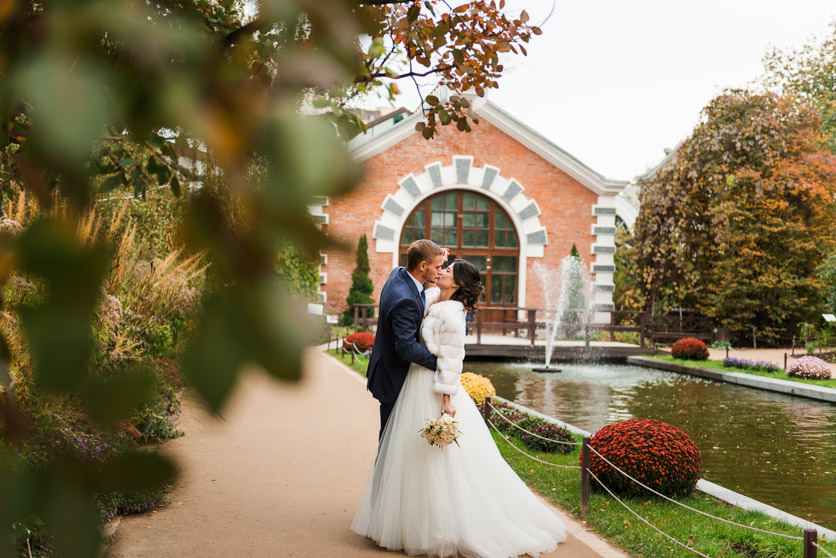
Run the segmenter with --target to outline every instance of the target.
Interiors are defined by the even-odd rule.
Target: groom
[[[424,314],[425,303],[424,282],[435,283],[439,277],[444,260],[444,250],[430,240],[422,239],[411,244],[407,253],[407,267],[397,267],[392,271],[381,292],[376,336],[367,371],[367,388],[380,403],[380,439],[393,407],[404,383],[410,364],[414,362],[432,371],[436,369],[437,358],[419,343],[419,333]]]

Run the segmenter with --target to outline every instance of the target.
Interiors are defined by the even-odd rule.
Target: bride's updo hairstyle
[[[478,269],[472,264],[464,260],[457,259],[452,262],[454,283],[460,287],[451,295],[451,300],[460,301],[466,310],[470,312],[477,309],[480,298],[485,292]]]

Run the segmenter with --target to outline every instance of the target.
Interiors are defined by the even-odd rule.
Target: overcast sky
[[[691,133],[703,107],[726,87],[742,87],[763,73],[762,56],[773,47],[793,47],[829,33],[829,24],[836,16],[836,0],[705,0],[697,1],[613,0],[556,0],[555,12],[542,27],[544,34],[532,40],[528,57],[509,57],[499,89],[488,93],[492,101],[605,176],[617,179],[632,179],[660,161],[666,148],[672,147]],[[508,7],[526,8],[534,21],[541,21],[552,8],[552,0],[508,0]],[[405,97],[402,104],[414,110],[410,96]]]

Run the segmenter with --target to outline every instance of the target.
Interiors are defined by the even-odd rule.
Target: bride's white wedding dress
[[[460,302],[446,301],[430,306],[431,297],[438,297],[437,288],[427,291],[429,311],[422,326],[422,337],[429,350],[440,357],[437,373],[412,363],[383,434],[377,456],[351,527],[354,532],[371,538],[386,549],[403,551],[410,556],[425,555],[432,557],[463,556],[477,558],[506,558],[552,552],[566,537],[565,526],[529,489],[502,458],[478,409],[464,389],[459,387],[465,328],[464,310]],[[442,449],[428,444],[419,434],[427,419],[439,416],[443,393],[450,393],[461,434],[458,447],[454,444]]]

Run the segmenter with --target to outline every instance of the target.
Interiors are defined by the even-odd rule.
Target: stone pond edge
[[[748,511],[756,511],[783,522],[804,529],[815,529],[820,539],[825,538],[829,541],[836,541],[836,532],[799,517],[793,515],[711,482],[700,479],[695,487],[700,491],[732,505]],[[583,436],[592,436],[592,433],[519,404],[500,397],[494,397],[496,401],[504,402],[534,416],[539,417],[552,423],[565,428],[571,432]]]

